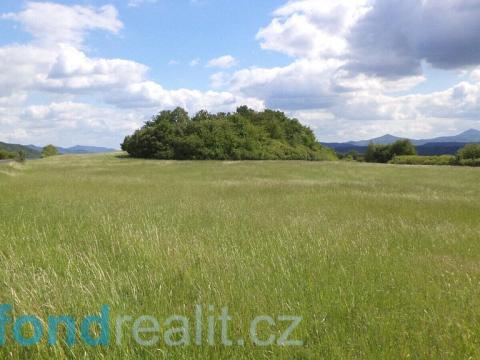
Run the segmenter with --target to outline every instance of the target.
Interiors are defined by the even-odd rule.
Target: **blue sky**
[[[480,31],[480,4],[473,0],[269,0],[139,0],[15,1],[7,0],[0,3],[0,141],[68,146],[79,144],[118,147],[123,138],[160,110],[181,106],[193,113],[202,109],[213,111],[231,111],[243,103],[259,110],[267,107],[281,110],[313,128],[320,141],[340,141],[374,137],[387,133],[418,138],[455,133],[471,128],[480,128],[480,43],[477,35]]]
[[[239,1],[233,5],[232,1],[218,0],[193,2],[189,0],[165,0],[154,3],[146,3],[133,8],[128,6],[126,1],[115,2],[122,14],[121,18],[126,26],[119,37],[110,37],[106,42],[104,36],[97,37],[91,42],[92,50],[97,56],[129,58],[150,66],[152,79],[160,82],[170,88],[188,87],[204,90],[209,89],[209,77],[215,70],[204,66],[190,66],[190,62],[197,59],[201,65],[212,58],[230,54],[239,60],[237,67],[262,66],[271,66],[288,64],[289,60],[287,56],[278,53],[262,51],[254,37],[260,26],[268,24],[269,15],[284,1]],[[168,63],[176,60],[176,66]],[[102,3],[97,1],[98,6]]]

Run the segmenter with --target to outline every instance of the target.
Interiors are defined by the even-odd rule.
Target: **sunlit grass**
[[[161,342],[154,348],[139,347],[127,333],[123,347],[91,348],[85,345],[49,347],[45,341],[33,348],[21,348],[10,338],[0,350],[1,358],[101,356],[108,358],[158,357],[181,358],[352,358],[480,358],[480,169],[439,167],[415,167],[345,163],[278,162],[187,162],[131,160],[109,155],[90,156],[62,156],[20,164],[0,164],[0,303],[13,304],[15,315],[34,314],[46,320],[48,315],[69,314],[80,317],[99,312],[101,304],[110,304],[113,318],[118,314],[153,315],[162,320],[173,313],[192,315],[196,304],[227,306],[233,318],[230,332],[235,338],[248,337],[249,322],[257,315],[300,314],[304,319],[294,336],[305,341],[304,347],[255,347],[247,342],[246,347],[198,346],[171,349]]]

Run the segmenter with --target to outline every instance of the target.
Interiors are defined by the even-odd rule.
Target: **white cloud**
[[[212,111],[231,111],[241,105],[248,105],[256,109],[260,109],[264,108],[264,102],[255,98],[239,96],[229,92],[217,92],[211,91],[203,92],[196,90],[187,89],[167,90],[157,83],[150,81],[143,81],[145,82],[131,84],[121,91],[113,92],[107,96],[106,101],[119,107],[169,109],[180,106],[191,112],[195,112],[204,109]]]
[[[37,87],[50,91],[67,92],[106,90],[112,91],[115,89],[122,88],[132,83],[140,82],[144,80],[148,69],[146,66],[135,62],[119,59],[94,59],[87,57],[85,53],[69,46],[62,46],[55,61],[51,65],[48,74],[38,76],[38,82]]]
[[[73,145],[79,143],[89,145],[97,145],[102,144],[117,148],[123,139],[124,134],[131,132],[140,126],[144,120],[148,119],[148,115],[133,109],[129,111],[77,102],[54,102],[47,105],[35,105],[26,107],[22,110],[18,109],[15,115],[14,122],[4,129],[4,139],[13,141],[21,139],[23,143],[33,143],[43,145],[49,143],[54,143],[61,146]]]
[[[240,93],[249,96],[255,96],[265,100],[268,107],[290,110],[295,109],[302,109],[318,107],[328,107],[331,103],[332,89],[331,78],[335,72],[342,63],[337,60],[312,60],[300,59],[285,67],[267,68],[253,68],[241,70],[234,73],[231,78],[228,87],[231,91]]]
[[[369,0],[333,0],[327,1],[309,0],[289,1],[285,6],[275,11],[275,17],[269,25],[258,32],[257,39],[261,41],[262,49],[275,50],[296,57],[316,58],[321,57],[327,58],[340,56],[346,53],[348,49],[348,42],[346,37],[353,26],[371,9]]]
[[[229,74],[228,74],[224,72],[217,72],[219,73],[215,73],[210,76],[210,83],[212,87],[216,89],[224,87],[229,84],[230,78]]]
[[[192,59],[189,64],[190,67],[195,67],[199,65],[200,63],[200,59],[198,58],[194,58],[196,59]]]
[[[229,55],[225,55],[217,58],[212,59],[208,62],[207,67],[214,67],[218,68],[227,69],[232,67],[236,65],[236,60],[233,56]]]
[[[31,45],[11,45],[9,46],[0,47],[0,96],[8,96],[20,90],[24,90],[33,86],[36,82],[39,74],[48,72],[51,63],[54,61],[56,54],[48,49]]]
[[[480,67],[476,69],[471,72],[471,75],[472,79],[478,82],[480,82]]]
[[[1,18],[13,20],[20,22],[26,30],[38,41],[47,45],[56,45],[60,43],[70,44],[80,46],[83,42],[87,31],[96,30],[102,30],[117,33],[121,30],[123,26],[122,22],[118,18],[118,11],[111,5],[107,5],[97,8],[82,6],[69,6],[48,2],[27,2],[24,10],[18,13],[3,14]]]
[[[87,104],[68,102],[53,103],[46,105],[39,105],[11,107],[7,109],[0,107],[0,124],[2,128],[2,140],[16,143],[44,145],[52,142],[58,145],[74,145],[78,142],[92,145],[99,144],[106,144],[117,147],[122,135],[117,129],[130,130],[141,124],[142,115],[133,112],[119,111],[112,108],[102,108]]]
[[[129,0],[128,2],[128,6],[131,7],[137,7],[146,3],[155,3],[159,0]]]

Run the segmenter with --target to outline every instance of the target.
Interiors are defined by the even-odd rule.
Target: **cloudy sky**
[[[192,113],[202,109],[212,111],[231,111],[243,103],[258,110],[266,107],[283,110],[313,128],[321,141],[338,141],[369,138],[389,133],[416,138],[455,133],[480,126],[480,0],[114,0],[67,0],[54,2],[2,0],[0,4],[0,141],[42,145],[49,143],[65,146],[79,144],[118,147],[123,138],[160,110],[182,106]]]

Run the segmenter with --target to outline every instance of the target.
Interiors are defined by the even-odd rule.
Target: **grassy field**
[[[247,340],[244,346],[208,346],[167,347],[162,340],[154,347],[138,346],[126,328],[123,346],[91,347],[79,342],[76,346],[48,346],[45,336],[39,346],[21,347],[12,338],[11,321],[7,326],[6,344],[0,347],[0,358],[141,358],[332,359],[455,359],[480,358],[480,169],[444,167],[417,167],[345,163],[269,162],[176,162],[131,160],[109,155],[64,156],[18,164],[0,164],[0,303],[13,305],[13,318],[30,313],[47,320],[48,315],[68,314],[79,318],[99,312],[102,303],[110,305],[112,319],[121,314],[152,315],[161,320],[172,314],[193,316],[195,305],[227,306],[232,317],[230,333],[234,339],[248,339],[251,320],[259,315],[298,315],[304,318],[291,337],[305,341],[303,347],[255,346]],[[260,336],[280,335],[286,325],[259,327]]]

